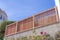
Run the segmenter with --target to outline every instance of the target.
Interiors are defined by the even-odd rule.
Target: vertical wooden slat
[[[18,22],[16,22],[16,34],[18,31]]]
[[[35,26],[34,25],[34,14],[33,17],[33,30]]]
[[[56,17],[57,23],[59,20],[59,16],[58,12],[57,7],[53,7],[55,8]]]
[[[34,14],[33,16],[33,31],[32,29],[33,34],[36,34],[35,26],[34,23],[35,23],[34,18]]]
[[[7,34],[7,27],[6,25],[5,32],[5,37]]]

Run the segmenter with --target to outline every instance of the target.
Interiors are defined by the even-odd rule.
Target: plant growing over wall
[[[37,35],[36,38],[36,40],[43,40],[43,37],[39,35]]]
[[[7,40],[7,38],[4,39]]]
[[[16,38],[16,40],[20,40],[20,38]]]
[[[54,40],[53,37],[52,37],[48,34],[45,35],[46,39],[47,40]]]
[[[41,34],[42,40],[54,40],[53,37],[51,37],[48,33],[44,32],[40,32]]]
[[[13,23],[15,21],[4,21],[1,23],[0,30],[0,40],[3,40],[5,31],[6,25]]]
[[[28,37],[26,36],[24,37],[25,36],[17,38],[17,40],[55,40],[47,33],[43,34],[41,31],[41,35],[40,35],[28,36]],[[13,37],[11,40],[15,40]]]
[[[17,38],[17,40],[22,40],[22,37],[18,37],[20,38]]]
[[[27,37],[24,37],[24,40],[28,40]]]
[[[11,40],[15,40],[15,38],[11,38]]]
[[[28,40],[32,40],[32,36],[29,36]]]
[[[60,40],[60,31],[58,31],[55,36],[55,38],[56,40]]]

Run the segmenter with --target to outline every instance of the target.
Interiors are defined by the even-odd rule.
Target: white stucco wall
[[[60,0],[55,0],[55,4],[58,9],[59,18],[60,20]]]
[[[7,16],[6,12],[1,9],[0,10],[0,22],[3,21],[7,20]]]
[[[48,33],[52,36],[55,37],[53,36],[57,33],[56,32],[60,30],[60,23],[56,23],[56,24],[49,25],[41,28],[37,28],[36,31],[36,35],[40,35],[40,32],[43,31]],[[26,32],[18,33],[7,37],[5,38],[9,38],[8,40],[10,40],[10,37],[11,38],[15,37],[13,38],[18,38],[22,36],[29,36],[33,35],[33,34],[32,30],[28,30],[30,31],[24,31]]]

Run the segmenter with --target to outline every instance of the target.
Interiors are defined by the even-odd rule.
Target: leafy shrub
[[[60,31],[58,31],[55,36],[55,38],[56,40],[60,40]]]

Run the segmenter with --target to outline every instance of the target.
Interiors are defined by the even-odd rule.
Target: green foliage
[[[0,40],[3,40],[3,37],[4,35],[0,33]]]
[[[56,40],[60,40],[60,31],[58,31],[55,36]]]
[[[43,37],[39,36],[38,34],[36,37],[36,40],[43,40]]]
[[[15,40],[15,38],[11,38],[11,40]]]
[[[16,38],[16,40],[55,40],[48,34],[44,35],[42,35],[30,36],[26,37],[28,36],[22,37],[20,37]],[[13,37],[11,38],[7,39],[9,38],[5,39],[7,40],[11,39],[9,40],[15,40],[15,37],[14,39]],[[47,36],[46,37],[46,35],[47,35]]]
[[[3,33],[4,32],[6,27],[6,25],[8,25],[14,22],[15,21],[6,21],[2,22],[0,29]]]
[[[29,36],[28,40],[32,40],[32,36]]]
[[[5,31],[6,25],[8,25],[14,22],[15,21],[4,21],[1,23],[0,30],[0,40],[3,40],[4,35]]]

